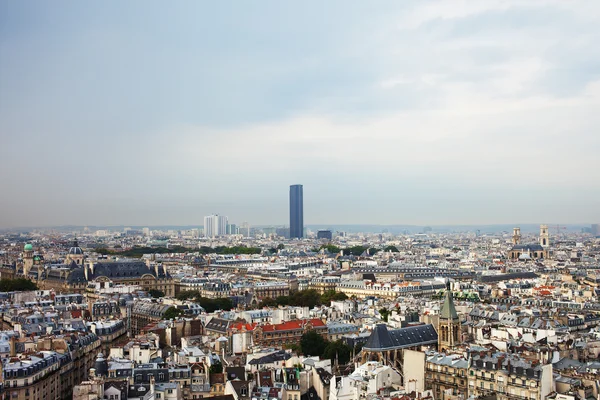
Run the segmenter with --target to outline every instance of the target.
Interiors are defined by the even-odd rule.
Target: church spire
[[[442,306],[441,305],[438,326],[438,351],[445,351],[451,349],[460,344],[460,320],[453,301],[453,297],[449,280],[447,282],[447,288]]]

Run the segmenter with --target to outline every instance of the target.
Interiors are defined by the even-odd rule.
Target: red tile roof
[[[242,331],[245,328],[246,331],[253,331],[254,329],[257,325],[257,323],[253,323],[251,324],[249,323],[239,322],[231,325],[230,328],[232,330]]]
[[[311,325],[315,328],[322,327],[326,326],[321,319],[315,318],[316,319],[304,320],[297,320],[289,321],[279,324],[271,325],[273,324],[267,324],[262,326],[263,331],[266,332],[280,331],[297,330],[302,329],[309,321]]]

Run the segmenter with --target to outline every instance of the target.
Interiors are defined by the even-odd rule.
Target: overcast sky
[[[600,1],[348,1],[141,1],[0,1],[0,226],[201,224],[204,214],[225,214],[235,223],[288,224],[288,185],[304,183],[305,224],[401,224],[582,223],[600,222]]]

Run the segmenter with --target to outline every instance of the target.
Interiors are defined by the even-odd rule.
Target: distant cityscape
[[[377,233],[304,226],[303,185],[289,187],[289,227],[255,227],[246,222],[235,224],[222,214],[205,215],[202,227],[179,229],[147,227],[56,229],[5,232],[0,235],[0,298],[3,304],[0,349],[3,358],[0,394],[7,399],[99,399],[332,400],[361,400],[376,395],[384,399],[489,399],[586,399],[600,396],[600,234],[597,224],[579,228],[556,225],[519,226],[487,232],[480,227],[450,233],[435,227],[379,227]]]
[[[0,400],[600,400],[600,1],[571,0],[299,1],[84,1],[0,0]]]

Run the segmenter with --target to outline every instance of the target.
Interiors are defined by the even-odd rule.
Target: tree
[[[290,350],[293,352],[297,353],[301,353],[301,345],[297,343],[291,343],[293,344],[288,344],[284,346],[285,348]]]
[[[189,300],[197,299],[201,297],[199,291],[190,290],[188,291],[183,291],[177,294],[176,297],[177,299],[182,301]]]
[[[374,248],[373,247],[368,249],[368,254],[372,256],[376,254],[376,253],[380,251],[380,249]]]
[[[302,307],[306,307],[313,308],[318,305],[321,305],[321,296],[316,290],[312,289],[300,291],[295,292],[289,296],[289,305]]]
[[[277,307],[278,304],[277,303],[275,299],[269,298],[265,298],[258,304],[258,308],[261,309],[267,307]]]
[[[396,246],[390,245],[388,247],[387,245],[384,249],[385,252],[399,252],[398,248]]]
[[[212,374],[218,374],[223,373],[223,366],[221,362],[219,361],[217,361],[209,367],[209,373]]]
[[[283,243],[279,243],[281,244],[278,244],[277,249],[279,250],[283,250],[285,247]]]
[[[165,296],[164,292],[161,291],[156,289],[150,289],[148,292],[148,294],[154,298],[160,298]]]
[[[379,313],[383,321],[388,322],[389,315],[392,313],[388,310],[388,309],[384,307],[379,310]]]
[[[322,304],[327,304],[331,302],[332,301],[342,301],[348,299],[348,297],[345,293],[341,292],[337,292],[334,290],[330,290],[325,292],[321,295],[321,300]]]
[[[344,343],[342,340],[337,340],[339,341],[329,342],[324,351],[323,357],[331,360],[333,364],[337,356],[338,363],[341,365],[347,364],[350,360],[352,351],[352,348]]]
[[[282,306],[286,306],[290,304],[290,297],[288,296],[279,296],[275,299],[277,307],[278,306],[280,305]]]
[[[163,318],[166,319],[175,319],[184,313],[183,312],[183,311],[172,306],[165,311]]]
[[[197,297],[196,301],[207,313],[211,313],[218,310],[222,310],[227,311],[231,310],[234,306],[233,301],[229,298],[218,298],[212,299],[201,297]]]
[[[310,355],[315,356],[322,356],[327,345],[327,341],[319,334],[315,330],[311,330],[302,335],[300,342],[300,346],[303,354],[306,356]]]
[[[360,342],[356,344],[355,345],[353,350],[354,354],[359,354],[362,349],[364,345],[364,343]]]
[[[27,291],[38,290],[38,286],[32,281],[28,279],[24,278],[20,278],[16,279],[0,279],[0,292],[23,291]]]
[[[340,252],[341,250],[340,248],[334,245],[330,244],[325,244],[320,247],[320,249],[325,249],[330,253],[336,254]]]

